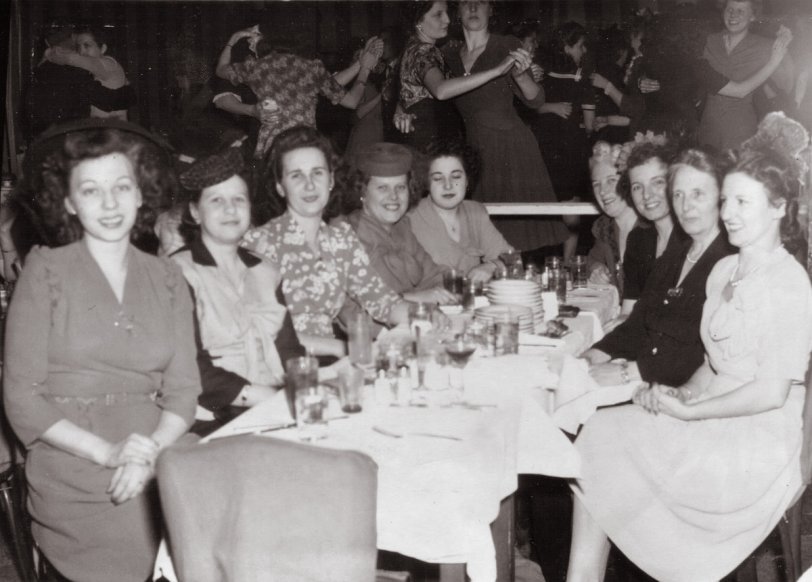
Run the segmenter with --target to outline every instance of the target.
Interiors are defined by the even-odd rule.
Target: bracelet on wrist
[[[620,373],[622,384],[629,384],[631,381],[630,375],[628,369],[628,363],[624,361],[625,362],[619,363],[621,368]]]

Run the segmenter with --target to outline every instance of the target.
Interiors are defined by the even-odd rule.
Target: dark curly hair
[[[268,204],[267,217],[272,218],[282,215],[287,207],[285,199],[280,196],[276,188],[277,182],[281,182],[284,158],[286,154],[301,148],[316,148],[322,152],[327,162],[329,172],[336,172],[341,162],[341,158],[337,155],[329,139],[314,128],[308,126],[300,125],[285,130],[275,138],[266,158],[262,172],[259,187],[264,188]],[[331,193],[322,218],[326,221],[340,214],[341,197],[338,192],[343,189],[335,186]]]
[[[660,144],[649,142],[644,142],[635,145],[628,156],[626,166],[626,170],[622,173],[617,186],[617,190],[628,204],[633,208],[635,207],[631,194],[631,185],[629,174],[631,169],[643,165],[653,159],[657,159],[667,166],[670,164],[674,154],[673,146],[668,143]]]
[[[778,152],[766,147],[752,148],[744,147],[739,150],[733,150],[728,153],[730,165],[725,174],[741,173],[760,183],[766,191],[771,205],[777,208],[783,201],[785,205],[785,214],[780,223],[780,231],[781,241],[788,252],[801,260],[805,260],[807,244],[804,235],[804,226],[798,219],[798,201],[801,187],[793,168],[789,167],[787,158]]]
[[[479,180],[481,169],[481,157],[476,149],[461,140],[444,138],[434,140],[427,146],[425,155],[424,170],[425,185],[423,185],[425,194],[428,194],[429,184],[429,178],[428,174],[431,162],[438,158],[445,157],[454,157],[461,161],[468,183],[467,195],[474,190]]]
[[[190,203],[199,204],[204,189],[187,190],[183,189],[186,200],[183,205],[183,209],[181,217],[181,222],[178,230],[186,244],[190,244],[195,238],[199,236],[201,229],[200,225],[193,219],[190,208]],[[246,165],[243,170],[235,174],[243,179],[247,187],[249,203],[252,211],[255,201],[253,187],[254,183],[252,169],[251,165]]]
[[[79,131],[73,131],[59,137],[60,142],[33,166],[27,173],[27,184],[25,188],[41,221],[49,246],[61,246],[78,240],[83,235],[83,227],[76,216],[68,214],[64,200],[68,197],[70,178],[73,169],[82,162],[115,153],[125,154],[133,165],[136,181],[141,192],[143,200],[130,236],[135,241],[146,235],[151,235],[157,213],[174,194],[177,184],[167,156],[153,143],[134,133],[117,129],[90,129]]]

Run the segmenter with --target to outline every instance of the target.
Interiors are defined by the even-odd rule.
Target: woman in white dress
[[[758,133],[735,152],[722,186],[721,219],[738,254],[720,260],[709,276],[701,329],[707,360],[680,390],[657,384],[639,390],[632,405],[601,410],[587,422],[576,443],[583,459],[582,476],[575,486],[572,548],[567,581],[602,581],[610,538],[634,563],[658,580],[680,582],[719,580],[749,555],[771,531],[803,485],[799,461],[802,441],[803,382],[812,344],[812,289],[804,268],[791,254],[801,237],[796,211],[799,179],[803,174],[794,156],[808,144],[808,136],[799,124],[773,113],[762,122]]]

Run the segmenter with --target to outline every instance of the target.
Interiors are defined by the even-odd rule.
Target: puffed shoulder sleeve
[[[782,278],[782,284],[771,285],[767,296],[762,329],[757,351],[758,365],[756,376],[760,379],[788,379],[799,382],[803,382],[809,361],[812,344],[812,292],[809,281],[800,266],[797,272]]]
[[[330,100],[333,105],[337,105],[342,100],[346,94],[346,89],[336,81],[333,75],[328,72],[320,60],[315,60],[314,65],[317,72],[317,76],[320,80],[319,87],[319,92],[325,97]]]
[[[164,260],[167,289],[171,296],[170,304],[174,335],[174,351],[164,371],[160,396],[158,403],[163,410],[175,413],[189,424],[193,421],[198,397],[201,391],[201,381],[196,359],[197,351],[195,340],[193,305],[188,287],[179,266],[169,260]]]
[[[441,72],[445,70],[445,62],[442,53],[439,48],[431,44],[422,43],[417,50],[414,61],[414,68],[417,78],[423,81],[427,72],[433,68],[438,68]]]
[[[65,417],[46,397],[48,393],[48,354],[53,310],[60,299],[60,284],[58,272],[50,262],[50,249],[35,248],[28,255],[25,266],[17,283],[6,322],[5,337],[5,360],[3,396],[6,415],[15,432],[24,445],[29,446],[51,426]]]

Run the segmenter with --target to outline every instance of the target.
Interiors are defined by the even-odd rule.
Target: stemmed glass
[[[475,337],[470,334],[465,332],[444,343],[445,350],[450,359],[451,365],[451,371],[449,375],[449,380],[450,388],[461,398],[464,393],[464,370],[471,356],[477,348],[478,344]]]

